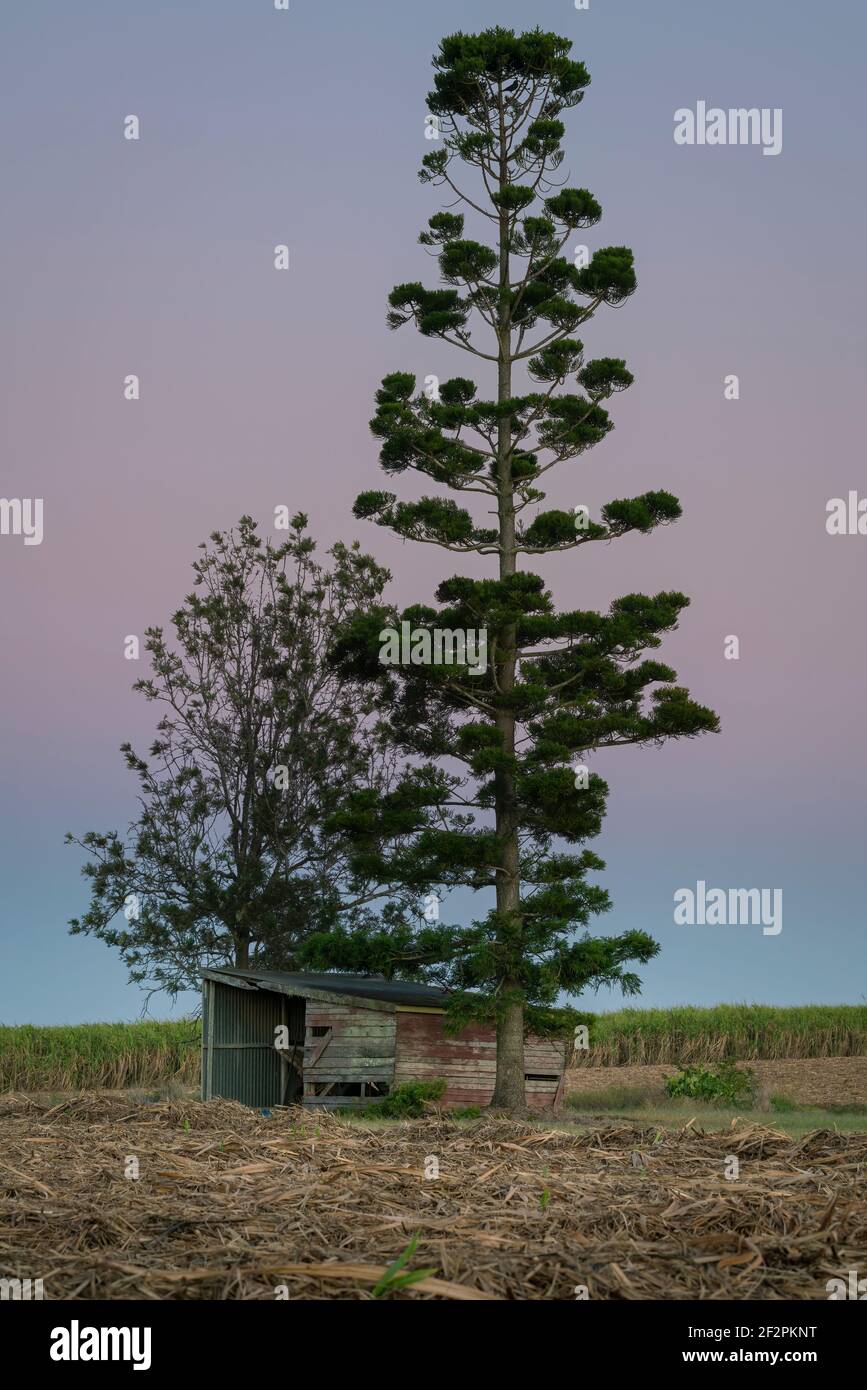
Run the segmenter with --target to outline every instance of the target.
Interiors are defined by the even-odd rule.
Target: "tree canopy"
[[[594,194],[562,179],[566,112],[582,101],[591,78],[566,39],[538,29],[522,34],[498,27],[444,38],[434,59],[434,86],[427,99],[437,146],[422,161],[420,179],[446,199],[418,240],[438,265],[440,285],[401,283],[389,295],[387,321],[394,330],[412,322],[419,333],[459,349],[490,382],[487,394],[467,375],[419,386],[412,371],[394,371],[382,381],[371,426],[387,477],[415,472],[436,489],[411,502],[386,489],[362,492],[354,512],[408,539],[496,561],[491,578],[443,577],[432,605],[416,604],[399,612],[379,604],[347,623],[334,652],[343,677],[384,689],[389,738],[406,763],[401,777],[385,796],[373,787],[352,794],[333,820],[352,845],[355,872],[421,892],[431,884],[493,892],[496,905],[468,925],[412,920],[368,922],[359,934],[334,929],[311,938],[306,956],[323,966],[384,969],[442,982],[452,988],[451,1021],[496,1020],[498,1041],[495,1105],[523,1104],[523,1033],[550,1025],[555,1000],[601,982],[638,990],[632,964],[648,961],[659,948],[643,930],[598,938],[586,930],[593,916],[609,909],[608,895],[587,877],[605,866],[584,844],[600,831],[608,787],[601,777],[575,762],[608,748],[690,737],[718,728],[717,716],[676,683],[675,671],[652,656],[689,602],[681,592],[626,595],[601,614],[573,604],[559,612],[542,577],[520,566],[521,557],[577,551],[590,543],[649,533],[680,516],[678,499],[663,489],[609,501],[596,517],[546,506],[540,480],[558,464],[572,468],[610,435],[609,401],[634,381],[623,359],[589,358],[579,336],[598,312],[624,303],[637,287],[632,252],[625,246],[602,246],[584,260],[566,253],[571,237],[597,225],[603,212]],[[485,632],[487,669],[452,662],[382,665],[383,631],[406,622],[413,633]],[[389,835],[398,826],[403,838],[394,848]]]
[[[172,639],[159,626],[147,630],[145,644],[152,672],[133,687],[162,710],[155,740],[144,757],[126,743],[120,750],[139,783],[139,813],[125,836],[114,830],[67,837],[90,855],[82,870],[92,886],[89,910],[71,923],[72,933],[93,935],[120,951],[133,980],[156,990],[198,989],[200,970],[207,966],[294,968],[306,937],[342,922],[358,923],[387,890],[386,918],[401,908],[401,890],[379,886],[350,870],[345,846],[323,826],[349,790],[390,792],[397,757],[380,740],[372,701],[367,693],[342,681],[327,658],[334,633],[349,614],[379,601],[388,575],[357,547],[338,544],[330,553],[330,568],[317,562],[304,515],[297,515],[283,543],[263,542],[252,519],[244,516],[233,531],[213,533],[194,564],[195,587],[172,617]]]

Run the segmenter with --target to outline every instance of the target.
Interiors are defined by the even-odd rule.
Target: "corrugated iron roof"
[[[407,1006],[443,1008],[449,993],[439,987],[403,981],[390,980],[380,976],[363,976],[346,974],[281,972],[264,970],[249,971],[226,967],[203,971],[204,977],[217,979],[226,975],[245,980],[267,990],[268,982],[281,987],[282,993],[293,988],[302,994],[306,988]]]

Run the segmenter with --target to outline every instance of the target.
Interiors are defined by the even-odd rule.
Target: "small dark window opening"
[[[324,1037],[330,1030],[330,1026],[312,1026],[311,1031],[311,1035],[314,1037]]]
[[[525,1074],[524,1079],[527,1081],[559,1081],[559,1074]]]
[[[352,1082],[312,1083],[312,1095],[317,1096],[327,1095],[333,1097],[363,1097],[384,1096],[388,1094],[390,1089],[388,1083],[367,1081],[368,1082]]]

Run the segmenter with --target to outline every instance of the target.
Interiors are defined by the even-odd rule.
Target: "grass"
[[[539,1131],[561,1130],[571,1133],[581,1133],[598,1128],[601,1117],[606,1122],[629,1120],[641,1129],[656,1128],[679,1132],[692,1121],[690,1128],[699,1133],[711,1133],[731,1129],[733,1125],[759,1124],[797,1138],[818,1130],[830,1130],[842,1133],[867,1133],[867,1107],[796,1107],[785,1112],[763,1111],[743,1107],[738,1109],[703,1105],[699,1102],[654,1100],[643,1104],[605,1108],[598,1106],[596,1095],[586,1098],[586,1104],[571,1114],[567,1107],[556,1120],[546,1116],[530,1121]],[[344,1115],[356,1130],[387,1134],[402,1123],[356,1109]],[[472,1130],[480,1117],[451,1110],[445,1119]]]
[[[652,1093],[643,1087],[614,1085],[603,1090],[595,1090],[588,1092],[572,1093],[566,1100],[566,1109],[578,1109],[584,1112],[603,1113],[610,1111],[624,1112],[640,1109],[649,1104],[659,1104],[665,1099],[662,1089]]]
[[[867,1133],[867,1105],[837,1105],[801,1107],[785,1098],[772,1098],[770,1110],[719,1107],[688,1100],[677,1102],[658,1092],[649,1095],[634,1088],[611,1088],[607,1091],[583,1095],[581,1104],[567,1104],[558,1118],[544,1116],[530,1122],[542,1131],[559,1130],[579,1134],[599,1127],[599,1123],[628,1119],[639,1127],[680,1130],[692,1120],[691,1128],[703,1134],[730,1129],[733,1124],[759,1123],[797,1138],[819,1129],[850,1133]],[[148,1106],[167,1100],[205,1106],[212,1103],[199,1102],[198,1088],[171,1082],[154,1088],[105,1089],[102,1093],[106,1098],[123,1100],[129,1107]],[[387,1135],[404,1123],[357,1108],[345,1111],[341,1117],[355,1129]],[[66,1090],[25,1091],[30,1100],[51,1107],[78,1098],[81,1089]],[[480,1107],[470,1106],[447,1111],[444,1117],[462,1128],[473,1129],[484,1114]]]
[[[867,1006],[808,1006],[788,1008],[754,1005],[721,1005],[714,1008],[626,1009],[611,1013],[579,1015],[589,1027],[590,1049],[575,1056],[577,1066],[714,1063],[719,1061],[867,1055]],[[52,1027],[0,1025],[0,1090],[35,1092],[158,1087],[173,1083],[195,1086],[200,1082],[200,1023],[193,1019],[162,1022],[110,1023]]]
[[[602,1115],[610,1119],[628,1119],[646,1127],[681,1128],[690,1121],[694,1121],[692,1127],[702,1132],[712,1132],[731,1128],[734,1122],[755,1122],[799,1138],[816,1129],[830,1129],[848,1133],[867,1132],[867,1105],[815,1106],[800,1106],[787,1097],[771,1096],[767,1107],[747,1103],[740,1106],[722,1106],[689,1098],[672,1099],[659,1090],[650,1091],[635,1087],[612,1087],[603,1091],[571,1095],[562,1116],[566,1122],[570,1110],[576,1113],[574,1123],[583,1130],[587,1124],[585,1117]]]
[[[196,1020],[177,1020],[47,1027],[28,1025],[14,1027],[0,1026],[0,1090],[35,1092],[164,1087],[168,1084],[198,1085],[200,1074],[200,1026]]]
[[[758,1123],[795,1137],[802,1137],[811,1132],[824,1129],[848,1133],[867,1133],[867,1115],[844,1111],[836,1112],[811,1107],[782,1113],[769,1113],[746,1109],[710,1108],[698,1109],[695,1103],[678,1105],[673,1104],[649,1107],[623,1117],[634,1119],[649,1127],[655,1125],[667,1129],[679,1129],[694,1119],[691,1128],[704,1133],[731,1129],[734,1124]]]
[[[625,1009],[605,1014],[581,1014],[581,1018],[589,1027],[589,1051],[576,1053],[575,1065],[598,1066],[716,1062],[728,1059],[747,1061],[758,1059],[810,1058],[867,1055],[867,1006],[814,1005],[785,1008],[745,1004],[698,1008],[689,1006],[666,1009]]]

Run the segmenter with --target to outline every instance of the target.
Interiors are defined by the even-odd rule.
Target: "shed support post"
[[[204,1098],[210,1101],[213,1097],[213,1064],[214,1042],[214,1008],[215,986],[213,980],[208,980],[207,1001],[207,1061],[206,1074],[203,1080]]]

